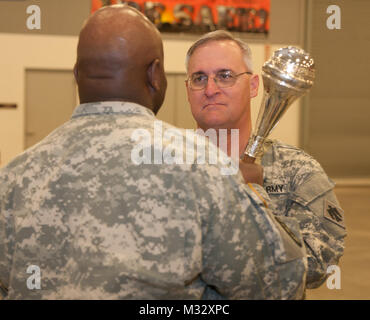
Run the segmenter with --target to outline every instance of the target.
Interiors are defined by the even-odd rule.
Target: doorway
[[[69,120],[78,102],[77,97],[78,97],[76,85],[72,70],[35,70],[27,69],[26,72],[25,118],[25,148],[29,148],[41,140],[62,124]]]

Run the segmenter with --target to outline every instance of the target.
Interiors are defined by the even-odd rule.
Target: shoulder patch
[[[325,199],[324,204],[324,217],[328,220],[343,228],[345,228],[344,221],[344,213],[342,209],[340,207],[333,203]]]

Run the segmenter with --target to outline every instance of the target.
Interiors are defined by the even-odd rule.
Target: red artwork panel
[[[161,32],[179,32],[202,33],[220,29],[237,32],[264,33],[268,33],[269,27],[270,0],[172,0],[148,1],[92,0],[92,13],[104,6],[114,4],[127,4],[136,8],[147,16],[157,27]]]

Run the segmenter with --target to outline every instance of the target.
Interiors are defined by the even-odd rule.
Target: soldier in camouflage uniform
[[[343,213],[334,193],[334,184],[327,176],[319,163],[310,156],[298,148],[275,141],[268,140],[264,146],[264,156],[255,164],[244,164],[249,175],[263,174],[263,185],[269,196],[268,201],[275,215],[295,218],[299,223],[301,232],[307,250],[308,264],[307,288],[315,288],[321,285],[326,279],[328,266],[337,264],[343,254],[346,231],[343,219]],[[231,129],[239,129],[239,152],[236,156],[242,156],[247,145],[251,130],[251,121],[250,100],[257,95],[259,84],[258,75],[252,74],[251,53],[248,45],[237,39],[225,31],[217,31],[206,34],[193,44],[188,51],[186,63],[188,72],[187,89],[191,110],[199,128],[206,132],[209,128],[218,129],[228,129],[228,143],[226,152],[231,156]]]
[[[132,155],[138,144],[137,137],[155,136],[155,115],[163,102],[166,86],[163,64],[163,50],[160,35],[151,22],[136,10],[127,6],[113,6],[99,10],[88,20],[80,34],[75,72],[81,103],[75,110],[71,119],[35,146],[27,150],[0,171],[0,293],[6,299],[199,299],[218,298],[241,299],[288,299],[301,298],[304,291],[307,263],[302,239],[297,229],[288,229],[284,221],[276,219],[264,206],[265,191],[254,184],[244,184],[242,174],[226,175],[221,173],[221,164],[226,163],[227,155],[221,152],[215,164],[180,163],[164,164],[136,164]],[[195,133],[185,136],[185,132],[177,129],[173,132],[177,141],[206,147],[210,154],[217,154],[218,150],[214,145],[199,141]],[[150,140],[149,157],[162,151]],[[173,147],[175,152],[184,152],[177,143]],[[163,122],[163,130],[176,129]],[[171,142],[163,141],[164,148]]]

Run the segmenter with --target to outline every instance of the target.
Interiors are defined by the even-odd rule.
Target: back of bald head
[[[162,40],[159,32],[151,22],[144,15],[134,8],[127,5],[115,5],[101,8],[87,20],[80,33],[75,70],[75,74],[78,86],[81,103],[104,101],[129,101],[141,104],[157,112],[163,101],[167,83],[164,75],[163,60],[163,49]]]

